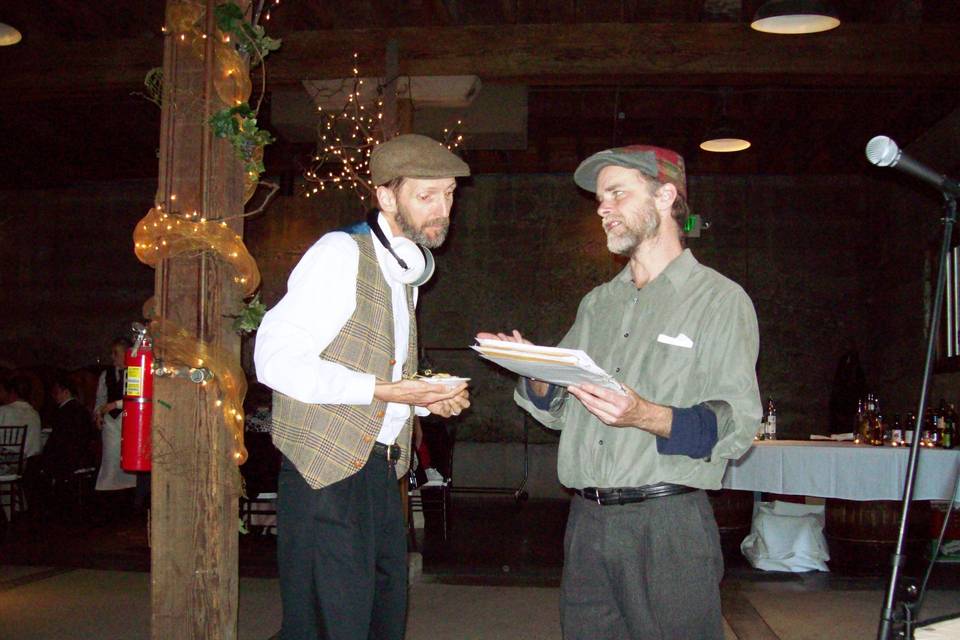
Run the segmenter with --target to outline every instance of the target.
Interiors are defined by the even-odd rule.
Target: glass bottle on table
[[[942,397],[938,409],[938,416],[937,431],[940,447],[948,449],[954,447],[954,434],[955,414],[947,404]]]
[[[881,446],[883,442],[884,423],[880,408],[880,402],[878,397],[874,394],[873,399],[872,411],[869,418],[868,443],[874,446]]]
[[[948,404],[945,412],[946,424],[946,435],[947,439],[943,444],[944,448],[952,449],[958,447],[958,437],[960,437],[960,432],[958,432],[958,415],[953,403]]]
[[[910,445],[915,435],[916,421],[916,415],[911,412],[907,414],[907,415],[903,424],[903,429],[904,445]]]
[[[938,429],[939,417],[936,410],[929,406],[925,410],[923,422],[923,427],[921,435],[921,446],[934,447],[939,445]]]
[[[873,431],[875,427],[876,406],[874,393],[868,393],[864,402],[862,410],[859,415],[857,430],[855,437],[855,442],[862,444],[870,444],[873,439]]]
[[[888,431],[889,437],[889,444],[892,446],[900,446],[904,443],[903,432],[903,427],[900,414],[894,414],[890,427]]]
[[[884,444],[886,427],[886,423],[882,414],[878,410],[871,425],[871,437],[870,444],[874,446],[881,446]]]
[[[857,423],[853,427],[853,442],[856,444],[860,444],[863,440],[866,429],[864,426],[864,419],[867,414],[867,404],[862,397],[857,402]]]
[[[777,440],[777,411],[773,399],[768,397],[767,412],[765,431],[765,440]]]

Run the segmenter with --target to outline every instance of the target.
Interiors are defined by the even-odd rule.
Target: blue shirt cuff
[[[669,438],[656,436],[657,453],[664,455],[683,455],[697,459],[708,458],[718,440],[717,416],[704,404],[699,404],[688,408],[672,408],[673,414],[671,428],[671,434]]]
[[[538,409],[544,411],[549,411],[551,403],[555,395],[558,388],[556,385],[549,384],[546,394],[541,396],[534,393],[530,384],[530,378],[523,378],[526,395],[532,404]]]

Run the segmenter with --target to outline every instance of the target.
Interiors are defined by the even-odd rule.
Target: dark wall
[[[869,253],[870,240],[863,231],[870,211],[868,179],[847,176],[840,178],[743,177],[739,178],[702,177],[691,179],[692,206],[710,222],[710,229],[688,243],[698,259],[742,284],[757,305],[762,344],[758,369],[762,394],[776,399],[784,436],[826,431],[826,411],[835,365],[844,348],[853,341],[865,342],[867,312],[863,304],[863,255]],[[537,343],[557,343],[574,319],[579,301],[588,290],[614,276],[625,264],[608,253],[593,201],[565,175],[485,176],[474,177],[458,189],[455,217],[447,244],[437,252],[438,270],[434,280],[423,289],[420,308],[421,343],[433,368],[472,377],[473,409],[462,419],[461,434],[474,439],[517,439],[523,431],[523,416],[510,399],[514,380],[482,362],[467,348],[477,331],[518,330]],[[304,249],[321,233],[355,219],[359,214],[355,200],[328,197],[324,200],[285,198],[273,205],[268,214],[248,224],[248,242],[263,271],[265,299],[270,305],[282,295],[287,275]]]
[[[878,181],[874,196],[875,207],[868,219],[875,239],[864,268],[864,281],[868,289],[871,350],[875,355],[873,382],[888,412],[906,413],[916,410],[920,396],[926,350],[927,332],[942,233],[943,199],[935,189],[925,183],[894,170],[875,171]],[[956,177],[960,168],[960,112],[955,112],[926,133],[906,150],[909,155],[939,172]],[[934,374],[928,398],[931,404],[939,404],[941,397],[950,402],[960,401],[960,372]],[[954,244],[960,234],[954,230]]]
[[[758,365],[761,393],[777,400],[784,437],[827,431],[827,404],[837,358],[850,343],[858,345],[868,377],[882,396],[908,398],[917,355],[914,325],[922,325],[923,261],[897,234],[915,224],[891,211],[910,208],[921,196],[908,189],[894,208],[881,193],[888,188],[873,175],[866,177],[693,177],[690,186],[692,205],[711,225],[689,244],[698,259],[742,284],[758,309],[762,348]],[[433,368],[472,377],[474,406],[460,421],[460,437],[481,440],[513,440],[521,436],[525,418],[510,400],[513,380],[482,362],[468,349],[477,330],[519,330],[536,342],[555,343],[570,325],[583,294],[621,270],[623,263],[608,253],[592,200],[574,187],[568,175],[486,175],[473,178],[458,189],[457,209],[448,243],[437,253],[438,273],[421,294],[420,337]],[[0,364],[21,366],[53,362],[69,367],[87,365],[104,355],[111,337],[139,318],[143,302],[153,293],[153,270],[138,263],[131,250],[131,229],[151,205],[154,183],[105,184],[61,190],[0,192],[0,284],[3,306]],[[263,299],[271,306],[284,293],[288,274],[304,251],[323,233],[360,218],[362,209],[355,197],[342,193],[319,198],[279,197],[263,215],[247,220],[246,240],[263,273]],[[549,441],[553,437],[533,428],[534,440]],[[247,342],[244,361],[249,365],[251,345]]]
[[[132,230],[152,204],[157,182],[137,181],[93,184],[71,188],[42,190],[0,191],[0,366],[58,366],[72,368],[109,360],[109,342],[117,335],[126,334],[132,321],[141,321],[142,305],[153,293],[153,269],[141,264],[132,253]]]

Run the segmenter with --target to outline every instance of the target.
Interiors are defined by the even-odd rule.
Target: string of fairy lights
[[[260,7],[257,11],[254,23],[258,22],[258,16],[262,14],[265,21],[270,21],[271,17],[271,13],[274,9],[280,5],[280,0],[272,0],[272,3],[264,9],[263,6],[263,0],[261,0]]]
[[[180,206],[176,194],[170,194],[168,203],[158,200],[134,229],[134,252],[140,261],[154,268],[165,258],[210,252],[234,267],[235,273],[233,280],[245,297],[252,295],[259,285],[260,275],[256,262],[245,245],[241,236],[229,227],[227,220],[262,211],[270,197],[256,211],[225,215]],[[165,317],[154,317],[149,326],[149,335],[162,350],[163,363],[157,362],[156,372],[160,375],[182,375],[204,387],[213,386],[204,396],[212,408],[220,411],[233,439],[232,459],[240,466],[248,457],[243,442],[243,399],[246,392],[246,378],[237,358],[215,344],[207,342]],[[249,62],[242,57],[229,35],[218,28],[214,50],[215,66],[214,89],[223,103],[232,106],[244,104],[249,100],[251,89]],[[200,27],[204,9],[199,3],[178,1],[167,7],[162,33],[179,41],[178,46],[185,55],[191,55],[202,60],[208,49],[206,45],[207,35]],[[265,42],[253,43],[254,38],[264,34],[259,27],[249,35],[249,26],[244,32],[261,64],[266,51],[279,48],[279,41],[270,41],[262,53],[259,49]],[[250,24],[255,26],[265,6],[264,20],[270,20],[270,11],[280,4],[280,0],[258,0]],[[245,170],[244,203],[248,201],[257,185],[260,171],[253,171]]]
[[[398,132],[384,132],[384,94],[386,83],[380,82],[373,88],[372,97],[364,99],[364,80],[360,75],[358,53],[353,52],[352,78],[346,79],[332,95],[338,95],[347,84],[351,85],[342,107],[336,110],[326,109],[318,104],[317,148],[304,170],[304,196],[308,198],[329,190],[351,190],[363,202],[374,195],[375,189],[370,177],[369,159],[374,148]],[[443,143],[452,151],[458,148],[464,139],[458,131],[463,122],[459,119],[454,126],[444,129]],[[311,97],[316,101],[325,96],[315,89]]]

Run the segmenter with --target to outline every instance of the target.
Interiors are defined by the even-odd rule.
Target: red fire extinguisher
[[[153,360],[152,343],[144,328],[140,328],[140,332],[135,343],[127,352],[125,357],[126,377],[124,388],[121,448],[121,462],[123,469],[129,472],[151,470],[151,432],[153,401]]]

